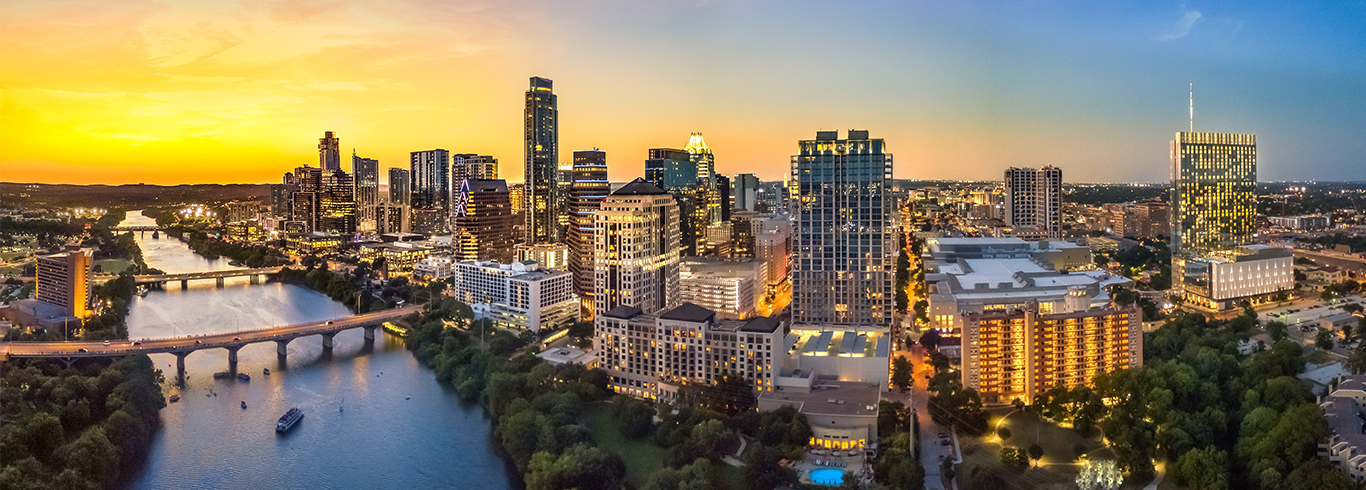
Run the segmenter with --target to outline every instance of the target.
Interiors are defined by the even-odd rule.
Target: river
[[[167,353],[150,356],[167,376],[166,395],[178,394],[183,398],[162,410],[163,427],[157,432],[144,469],[132,479],[132,488],[166,489],[207,488],[420,488],[499,489],[512,487],[507,468],[490,441],[490,427],[479,406],[463,407],[454,393],[438,384],[432,372],[420,365],[397,338],[378,332],[374,344],[366,346],[361,328],[338,333],[331,353],[323,352],[320,336],[304,337],[290,343],[285,361],[277,356],[275,342],[248,345],[239,351],[239,371],[251,374],[251,382],[212,379],[212,373],[228,369],[226,349],[198,350],[186,358],[187,382],[182,388],[173,387],[175,357]],[[220,289],[213,280],[193,282],[183,291],[177,283],[134,300],[127,320],[131,339],[218,333],[348,316],[345,306],[307,288],[277,283],[251,285],[247,278],[232,278]],[[182,241],[163,235],[155,241],[150,233],[134,233],[148,266],[168,272],[188,272],[231,268],[226,259],[210,260],[193,253]],[[274,429],[275,420],[291,407],[299,407],[306,415],[290,432],[278,435]],[[137,211],[130,211],[123,226],[154,225]]]

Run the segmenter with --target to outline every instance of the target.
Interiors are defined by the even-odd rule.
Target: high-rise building
[[[588,309],[592,311],[591,305],[594,289],[594,237],[595,215],[602,201],[610,191],[610,184],[607,177],[606,152],[595,149],[586,151],[574,151],[574,167],[572,178],[573,185],[570,191],[569,213],[572,220],[567,230],[567,243],[570,249],[569,268],[574,276],[575,291]]]
[[[620,306],[634,307],[648,314],[654,314],[679,306],[679,207],[666,191],[638,178],[607,196],[601,203],[595,219],[595,276],[594,307],[595,317]]]
[[[1049,165],[1037,170],[1030,168],[1008,168],[1005,172],[1006,205],[1006,223],[1015,228],[1017,234],[1032,236],[1044,236],[1051,240],[1061,239],[1062,203],[1062,177],[1060,169]],[[1037,233],[1029,233],[1029,228],[1033,228]],[[1020,228],[1026,228],[1025,233],[1021,233]]]
[[[364,158],[357,156],[353,150],[352,176],[354,183],[354,193],[357,211],[356,225],[357,231],[367,233],[374,233],[377,229],[376,207],[379,203],[379,164],[377,159]]]
[[[552,80],[533,76],[530,80],[530,88],[525,95],[524,123],[525,179],[525,199],[526,245],[562,242],[563,232],[559,225],[563,200],[558,194],[558,121],[557,98],[552,89]]]
[[[410,233],[411,229],[410,224],[410,211],[408,206],[400,204],[382,204],[376,207],[377,227],[376,233],[381,234]]]
[[[389,204],[407,206],[411,205],[411,175],[409,170],[400,168],[389,168],[389,195],[388,200]]]
[[[321,182],[323,191],[319,197],[319,227],[314,230],[346,234],[354,234],[357,230],[357,204],[354,193],[355,189],[352,177],[342,170],[321,171]]]
[[[509,264],[513,259],[512,223],[513,215],[506,181],[500,180],[462,179],[458,185],[452,208],[451,228],[453,254],[456,260],[484,261],[490,260]]]
[[[453,154],[451,158],[451,171],[450,176],[453,188],[459,182],[465,179],[494,180],[498,179],[498,167],[497,160],[492,156],[472,154]]]
[[[706,144],[700,131],[691,134],[688,144],[684,148],[688,153],[697,170],[697,191],[699,207],[696,211],[701,230],[721,222],[721,205],[719,196],[714,154]]]
[[[448,218],[450,190],[449,170],[449,151],[442,149],[411,152],[411,207],[413,215],[412,228],[415,233],[432,234],[441,234],[449,231],[449,222]]]
[[[717,185],[716,185],[721,214],[720,219],[722,223],[729,222],[734,205],[732,191],[732,187],[730,179],[722,174],[716,177]]]
[[[1172,248],[1174,252],[1190,251],[1195,252],[1224,249],[1253,243],[1256,230],[1256,135],[1194,132],[1179,132],[1170,144],[1172,189],[1171,210]]]
[[[291,221],[297,222],[304,232],[321,231],[321,199],[325,191],[322,177],[323,171],[318,168],[305,166],[296,168],[293,174],[297,189],[291,197]]]
[[[732,192],[734,195],[734,209],[742,209],[748,211],[757,211],[757,201],[759,196],[760,182],[756,174],[744,173],[736,175],[732,185]],[[771,211],[778,211],[775,208]]]
[[[324,137],[319,139],[319,168],[325,171],[334,170],[341,170],[339,147],[339,139],[335,137],[332,131],[326,131]]]
[[[531,245],[519,244],[514,247],[514,260],[520,262],[530,261],[537,262],[542,268],[569,271],[570,250],[569,245],[562,243],[541,243],[543,244]]]
[[[700,182],[698,163],[687,151],[667,148],[655,148],[649,150],[649,155],[645,167],[645,181],[665,191],[674,197],[680,211],[680,241],[683,255],[694,256],[699,254],[698,246],[703,242],[706,226],[698,217],[705,214],[705,208],[700,198],[705,199],[705,191]]]
[[[64,316],[85,318],[93,313],[90,306],[91,296],[90,286],[93,280],[93,250],[76,246],[67,246],[62,253],[46,256],[39,256],[36,261],[35,297],[39,301],[60,307]]]
[[[297,185],[285,183],[283,184],[271,184],[270,216],[280,220],[289,220],[292,214],[291,201],[293,193],[297,191]],[[292,173],[287,173],[286,181],[292,181]]]
[[[870,138],[867,130],[850,130],[847,139],[839,139],[837,131],[818,131],[815,139],[799,141],[799,154],[792,157],[792,173],[797,193],[796,259],[792,268],[793,283],[792,316],[793,325],[812,325],[824,328],[863,330],[885,330],[891,326],[894,292],[892,282],[895,263],[895,215],[891,200],[884,195],[884,183],[892,177],[892,155],[885,153],[884,140]]]

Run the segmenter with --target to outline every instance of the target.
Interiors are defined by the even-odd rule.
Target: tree
[[[1036,461],[1042,458],[1044,454],[1044,449],[1037,443],[1032,443],[1028,449],[1028,455],[1030,460]]]
[[[762,490],[772,490],[781,486],[794,485],[798,482],[796,472],[780,464],[781,456],[778,451],[765,445],[760,444],[747,454],[744,461],[745,465],[741,472],[746,488]]]
[[[1320,328],[1316,336],[1315,345],[1321,349],[1326,350],[1331,350],[1333,345],[1333,335],[1331,330]]]
[[[556,490],[576,488],[582,490],[617,490],[625,476],[625,464],[621,458],[614,453],[586,444],[577,444],[558,456],[542,451],[533,456],[526,472],[526,485],[529,490]]]
[[[1265,325],[1266,330],[1273,341],[1273,342],[1287,338],[1288,334],[1288,326],[1282,322],[1272,320]]]
[[[928,329],[920,338],[919,343],[926,349],[932,351],[937,349],[943,339],[937,329]]]
[[[693,427],[690,434],[692,444],[699,454],[712,459],[719,459],[726,444],[733,439],[733,433],[721,420],[711,419]]]
[[[1024,450],[1014,447],[1003,447],[1000,452],[1000,456],[1002,465],[1009,469],[1016,471],[1022,471],[1030,466],[1028,456]]]
[[[1118,467],[1113,460],[1088,460],[1083,466],[1075,481],[1079,490],[1116,490],[1123,484],[1123,476]]]
[[[1013,433],[1008,427],[1001,427],[997,429],[997,436],[1003,441],[1007,440],[1012,437]]]
[[[1352,325],[1348,324],[1343,326],[1341,330],[1342,332],[1343,338],[1349,342],[1352,340],[1354,331]]]
[[[914,367],[912,363],[903,356],[899,356],[893,361],[892,370],[891,381],[894,386],[904,389],[908,389],[912,382],[913,373]]]

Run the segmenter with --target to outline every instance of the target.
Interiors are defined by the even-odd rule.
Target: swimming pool
[[[810,474],[811,482],[815,484],[835,486],[843,484],[843,479],[844,471],[840,469],[830,468],[813,469]]]

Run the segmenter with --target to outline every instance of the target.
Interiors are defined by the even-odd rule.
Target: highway
[[[198,350],[212,348],[225,348],[233,350],[247,344],[270,341],[285,342],[304,336],[334,333],[352,328],[372,327],[419,311],[414,307],[405,307],[323,321],[219,334],[177,338],[110,341],[108,346],[101,341],[33,342],[11,342],[0,344],[0,361],[12,358],[75,358],[120,356],[138,354],[167,353],[185,354]]]

